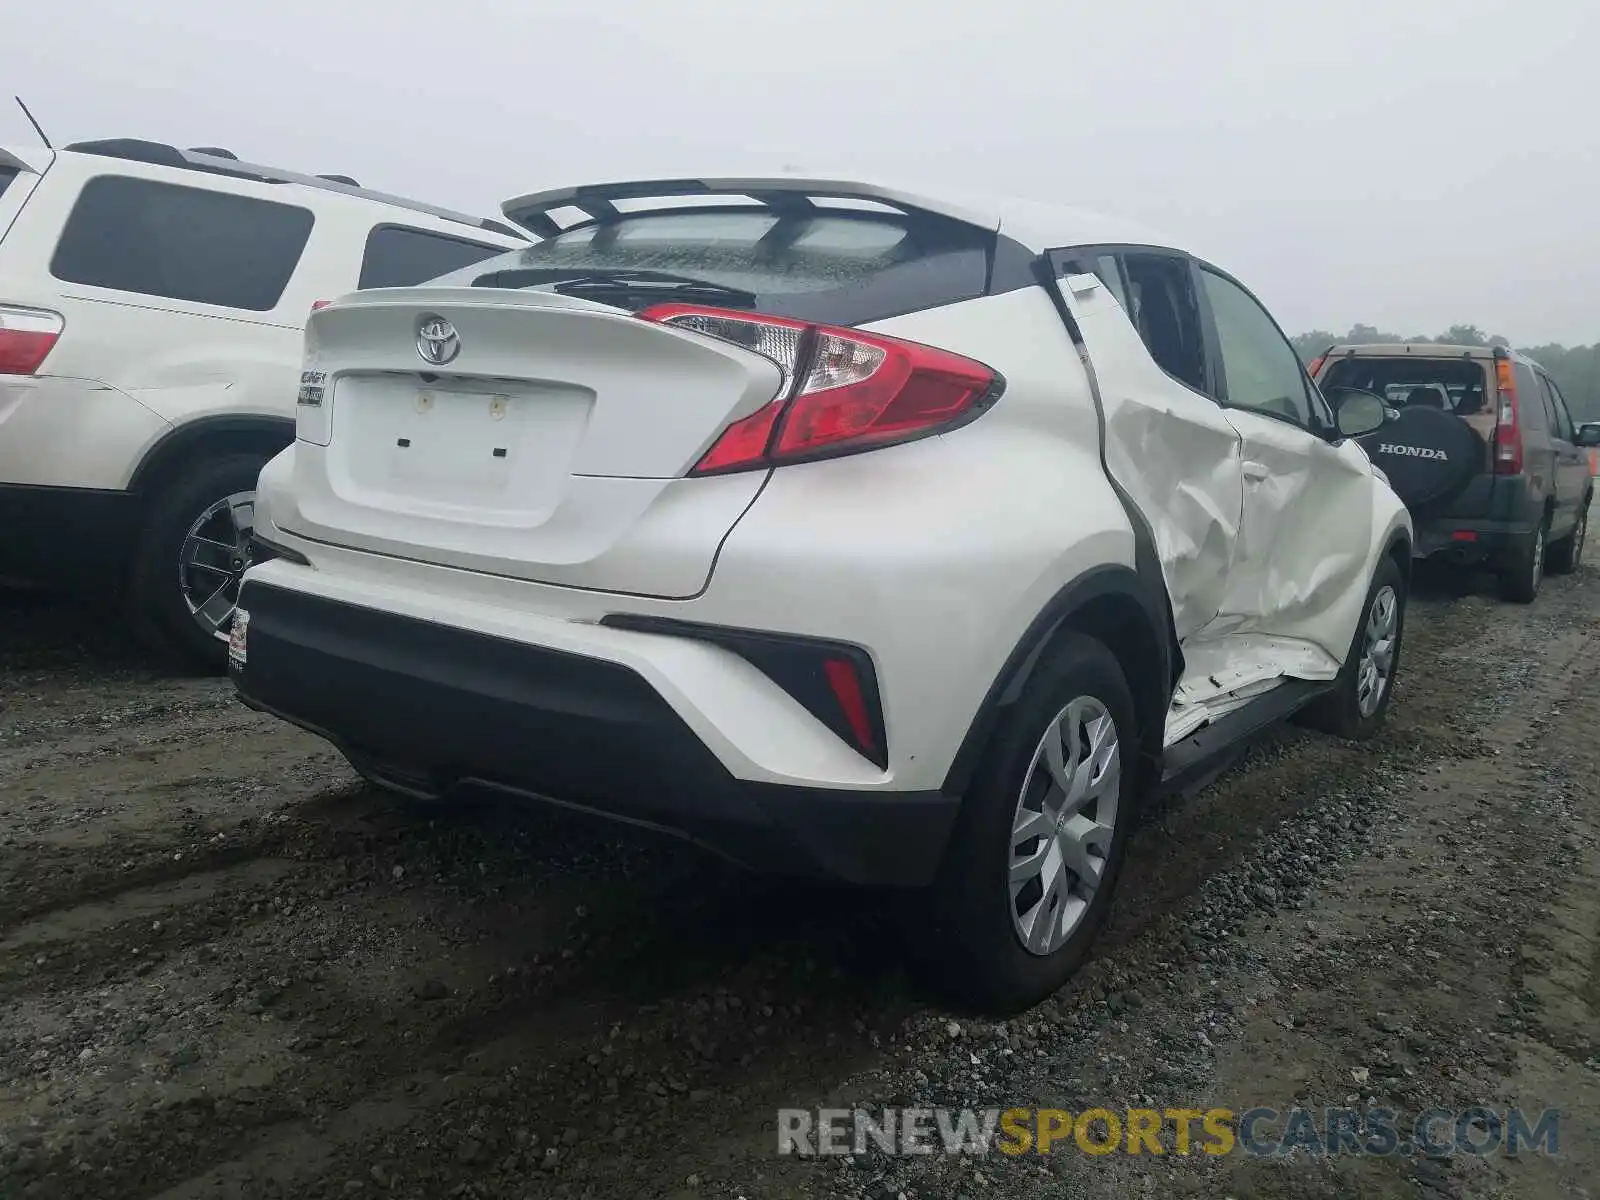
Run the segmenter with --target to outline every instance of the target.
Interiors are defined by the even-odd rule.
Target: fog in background
[[[542,187],[619,177],[801,168],[1028,196],[1123,213],[1173,232],[1247,281],[1291,331],[1372,326],[1428,334],[1465,321],[1524,345],[1600,341],[1600,89],[1595,64],[1600,6],[1584,0],[1389,0],[1385,3],[1268,3],[1263,0],[994,0],[972,5],[930,0],[609,0],[602,4],[460,0],[161,0],[157,5],[62,0],[8,12],[0,48],[0,144],[36,141],[8,95],[20,92],[56,143],[112,135],[230,148],[244,158],[305,171],[350,173],[366,185],[489,214],[503,198]]]

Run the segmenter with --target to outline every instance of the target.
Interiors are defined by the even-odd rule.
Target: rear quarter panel
[[[987,414],[951,433],[865,454],[778,469],[726,541],[706,593],[694,606],[696,620],[838,638],[865,646],[879,671],[896,785],[938,787],[993,681],[1038,614],[1062,588],[1096,565],[1134,566],[1133,531],[1100,463],[1098,421],[1085,371],[1055,309],[1041,290],[1032,288],[878,323],[875,330],[945,348],[983,361],[1006,376],[1006,393]]]

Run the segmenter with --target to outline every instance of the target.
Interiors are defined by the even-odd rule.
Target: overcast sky
[[[1528,343],[1600,341],[1600,7],[1591,0],[1402,0],[1344,4],[1295,0],[989,0],[591,0],[252,0],[55,0],[8,16],[0,56],[4,92],[20,92],[56,142],[117,135],[230,148],[243,157],[301,170],[350,173],[367,185],[489,214],[507,195],[596,179],[785,168],[921,179],[1117,212],[1176,233],[1244,279],[1292,331],[1364,321],[1403,333],[1433,333],[1458,320]],[[12,105],[0,113],[0,144],[33,141],[31,130]]]

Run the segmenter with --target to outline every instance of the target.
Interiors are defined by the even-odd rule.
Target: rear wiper
[[[631,270],[566,269],[511,269],[493,273],[475,281],[478,286],[518,288],[546,288],[557,293],[599,298],[608,297],[621,300],[654,299],[709,302],[724,306],[753,309],[758,301],[754,293],[717,282],[662,272]]]

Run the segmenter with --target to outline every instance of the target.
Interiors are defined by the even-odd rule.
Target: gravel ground
[[[242,709],[225,681],[168,677],[137,654],[120,628],[41,596],[0,597],[0,1197],[207,1197],[871,1197],[1585,1197],[1600,1176],[1600,747],[1600,572],[1553,580],[1532,609],[1501,605],[1473,581],[1424,580],[1412,604],[1401,686],[1383,738],[1360,747],[1286,729],[1201,794],[1155,812],[1135,838],[1112,924],[1093,963],[1054,1001],[1005,1024],[941,1010],[907,982],[900,949],[916,909],[894,899],[741,876],[682,849],[519,809],[427,810],[372,792],[317,740]],[[831,1104],[1253,1107],[1348,1103],[1416,1110],[1480,1103],[1562,1106],[1562,1157],[1477,1160],[1152,1156],[802,1160],[776,1157],[775,1108]]]

